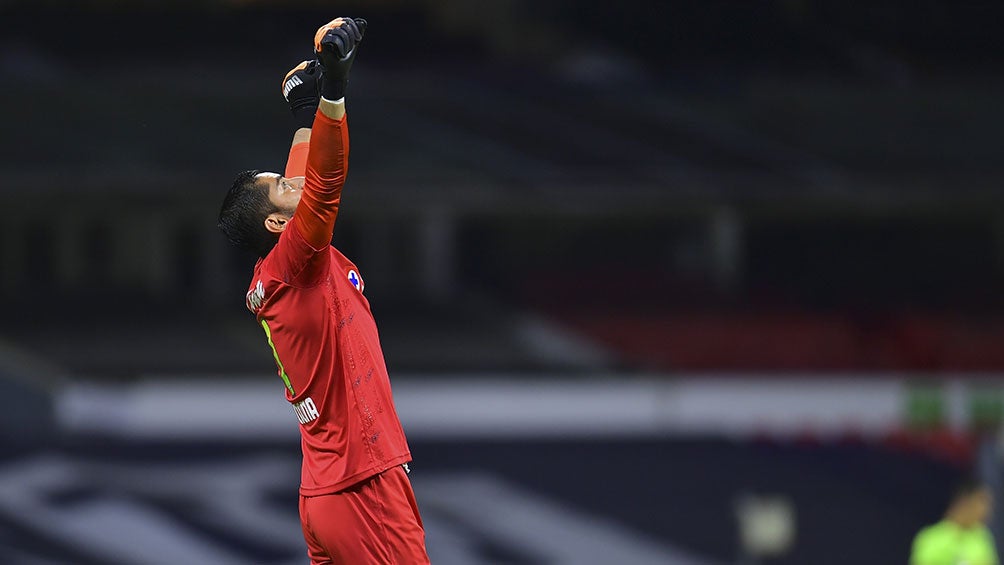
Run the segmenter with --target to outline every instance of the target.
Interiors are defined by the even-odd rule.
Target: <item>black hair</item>
[[[258,170],[248,170],[238,174],[223,201],[218,220],[218,227],[232,244],[240,248],[254,252],[263,257],[271,251],[278,239],[278,235],[269,231],[264,226],[265,216],[280,210],[269,199],[268,186],[257,179]]]
[[[956,481],[951,494],[951,500],[954,502],[974,494],[988,487],[988,485],[978,477],[969,473]]]

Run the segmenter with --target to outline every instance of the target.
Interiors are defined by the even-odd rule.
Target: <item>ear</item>
[[[278,234],[282,233],[286,228],[290,217],[279,212],[273,212],[266,217],[264,221],[265,228],[270,232]]]

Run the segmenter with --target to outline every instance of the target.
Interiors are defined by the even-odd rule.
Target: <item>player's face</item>
[[[261,182],[267,183],[270,201],[278,208],[291,216],[299,202],[301,196],[305,178],[301,177],[287,178],[282,176],[277,173],[259,173],[257,176]]]

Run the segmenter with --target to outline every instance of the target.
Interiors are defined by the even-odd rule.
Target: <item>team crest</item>
[[[358,273],[354,270],[349,270],[347,277],[349,281],[359,292],[363,292],[364,288],[364,283]]]

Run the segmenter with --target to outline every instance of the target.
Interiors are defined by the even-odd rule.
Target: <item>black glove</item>
[[[315,37],[315,51],[320,64],[325,69],[320,91],[324,98],[334,101],[344,97],[350,70],[357,51],[357,46],[362,38],[367,26],[366,20],[359,18],[343,18],[337,23],[337,19],[319,28]]]
[[[311,128],[318,104],[319,104],[322,69],[316,61],[304,61],[292,69],[286,74],[282,84],[282,93],[288,104],[298,128]]]

